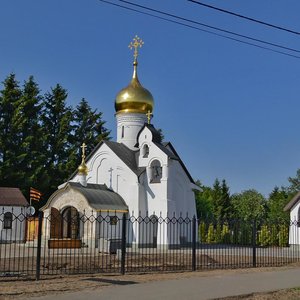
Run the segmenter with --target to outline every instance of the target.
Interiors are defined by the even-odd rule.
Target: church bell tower
[[[137,62],[138,52],[138,48],[141,48],[144,43],[137,35],[129,45],[129,48],[134,50],[133,74],[132,79],[128,86],[122,89],[116,96],[115,104],[117,127],[117,142],[122,143],[132,150],[137,150],[135,146],[138,133],[145,123],[150,120],[153,111],[154,103],[152,94],[142,86],[138,78],[137,72],[138,60]]]

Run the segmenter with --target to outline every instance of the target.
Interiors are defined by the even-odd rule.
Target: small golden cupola
[[[138,60],[137,62],[138,52],[138,48],[141,47],[144,43],[137,35],[129,45],[129,49],[134,49],[133,75],[133,76],[131,81],[128,86],[124,88],[117,94],[115,102],[115,106],[116,114],[125,113],[139,113],[143,114],[152,113],[154,106],[154,100],[152,94],[145,88],[141,84],[138,78],[137,72]]]
[[[80,185],[86,186],[87,184],[87,182],[86,177],[88,173],[88,168],[85,162],[85,150],[87,146],[84,142],[81,147],[82,149],[82,159],[81,163],[78,168],[79,182],[82,184]]]

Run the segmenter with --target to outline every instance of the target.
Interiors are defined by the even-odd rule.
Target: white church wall
[[[87,162],[87,166],[89,170],[87,181],[89,183],[101,184],[105,184],[109,188],[120,195],[125,201],[129,208],[130,212],[138,207],[138,194],[139,192],[137,175],[104,143],[97,151],[93,156],[91,160]],[[71,181],[78,182],[79,178],[77,174]]]
[[[125,144],[126,146],[132,150],[135,150],[136,138],[139,132],[147,120],[147,116],[145,114],[133,113],[129,113],[123,114],[125,113],[121,114],[117,114],[116,116],[117,124],[117,142]]]
[[[169,172],[168,199],[168,210],[170,214],[174,214],[177,218],[181,218],[187,221],[182,221],[182,224],[178,228],[178,232],[175,233],[170,230],[168,232],[168,237],[169,243],[174,244],[185,242],[191,242],[192,237],[191,232],[192,227],[190,222],[192,221],[193,216],[196,216],[196,206],[194,193],[191,188],[190,181],[179,162],[175,160],[170,161]]]
[[[298,201],[296,205],[290,210],[290,218],[291,224],[289,230],[289,244],[292,245],[300,245],[300,227],[298,226],[298,222],[300,222],[300,221],[298,218],[298,212],[300,208],[300,202]]]
[[[10,242],[8,241],[24,242],[25,240],[26,232],[26,224],[25,220],[26,214],[26,209],[25,207],[13,206],[0,206],[1,215],[0,218],[0,242]],[[12,219],[11,228],[5,228],[4,225],[4,217],[5,213],[11,213],[12,215]],[[23,214],[24,218],[23,220],[22,216]]]

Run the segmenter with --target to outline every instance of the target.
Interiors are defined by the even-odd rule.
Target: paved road
[[[131,284],[123,286],[112,286],[97,290],[91,291],[86,291],[34,298],[36,300],[48,300],[52,299],[71,300],[83,299],[94,300],[94,299],[101,300],[133,299],[152,300],[164,299],[165,300],[180,300],[184,299],[191,300],[213,299],[222,297],[239,295],[257,292],[263,292],[276,290],[285,288],[300,287],[300,268],[292,268],[292,269],[247,273],[236,273],[226,274],[226,270],[223,275],[210,275],[206,277],[199,276],[188,278],[184,278],[180,279],[180,274],[178,274],[178,279],[174,280],[161,281],[137,284]]]

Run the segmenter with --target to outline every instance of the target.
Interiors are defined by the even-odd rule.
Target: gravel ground
[[[197,272],[167,273],[137,274],[120,276],[122,275],[82,275],[62,276],[50,278],[50,277],[43,278],[42,280],[38,281],[31,280],[27,281],[8,279],[0,281],[0,300],[9,299],[28,299],[33,297],[51,294],[56,295],[67,292],[85,290],[100,290],[109,286],[128,285],[132,285],[140,283],[161,280],[169,280],[176,279],[179,277],[183,278],[196,277],[203,277],[220,275],[225,273],[241,273],[239,274],[274,270],[275,272],[279,268],[257,268],[255,269],[218,270]],[[298,289],[291,289],[268,293],[260,293],[236,297],[228,297],[223,299],[229,300],[238,299],[300,299],[300,288]],[[281,269],[285,269],[289,267],[282,267]],[[294,267],[297,265],[294,265],[290,267]]]

